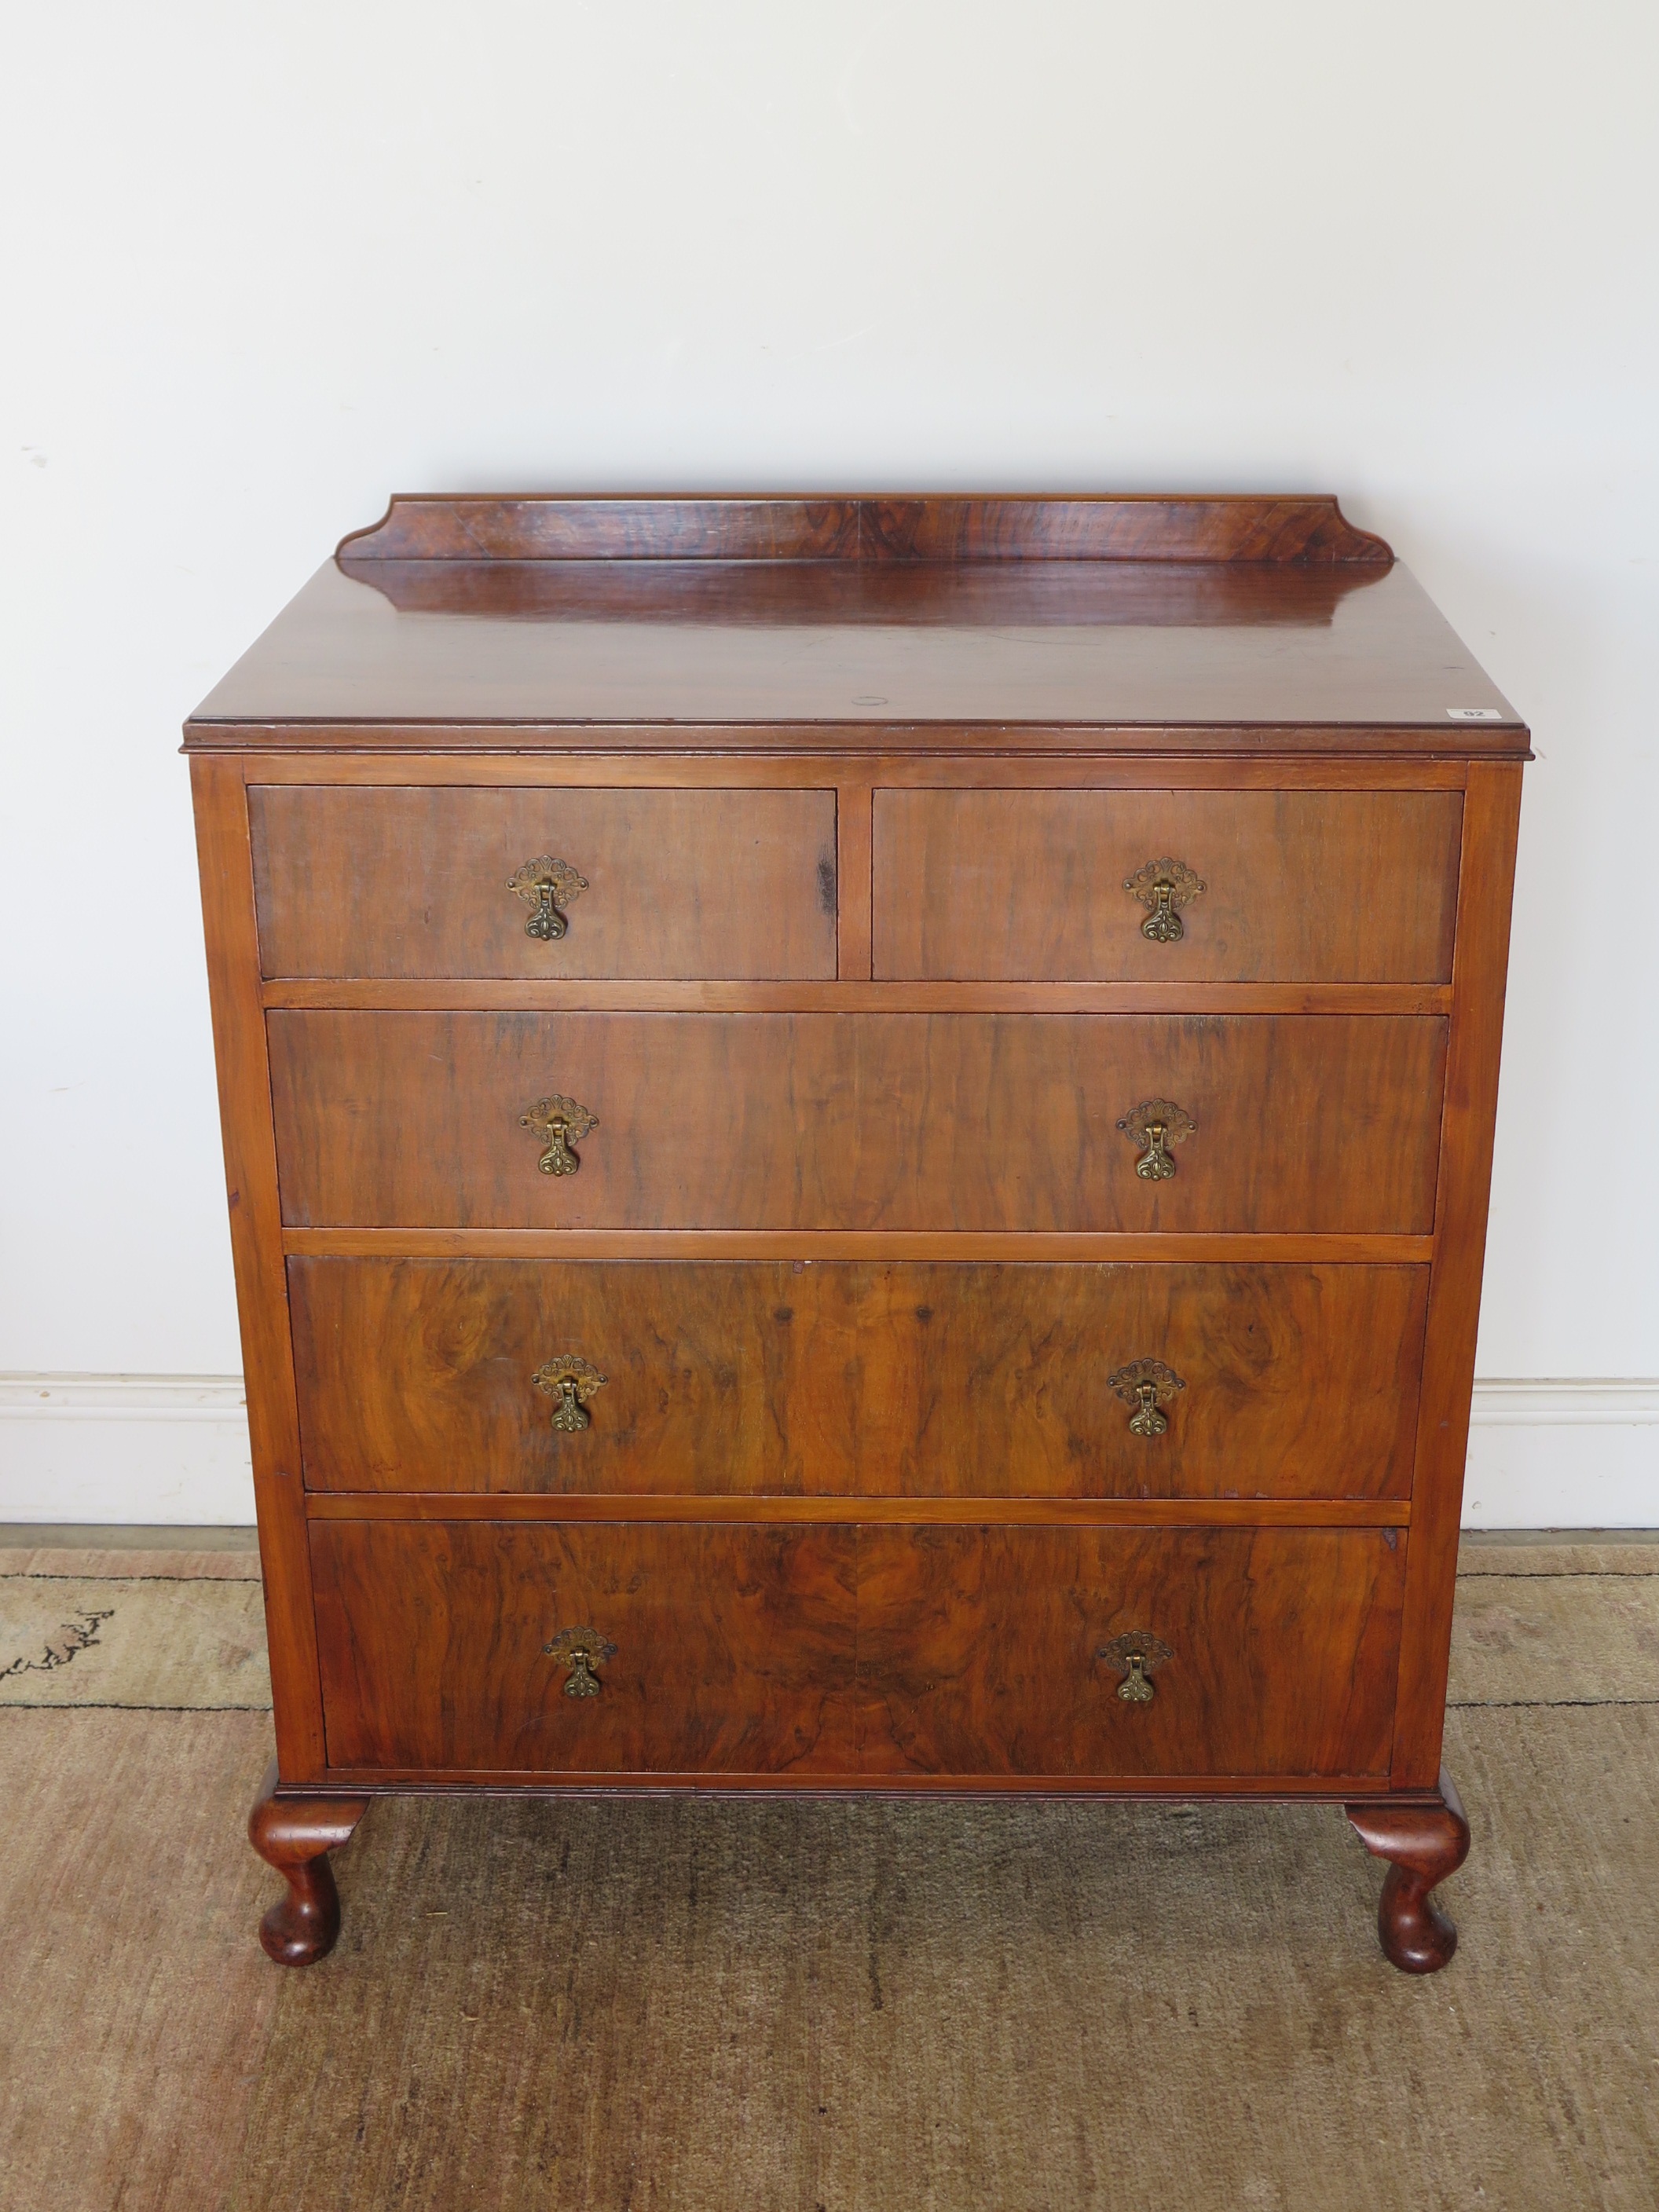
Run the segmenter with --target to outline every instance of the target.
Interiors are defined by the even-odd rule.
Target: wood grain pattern
[[[1347,1815],[1370,1852],[1390,1862],[1379,1903],[1377,1932],[1385,1955],[1399,1970],[1417,1975],[1439,1971],[1449,1962],[1457,1946],[1457,1929],[1432,1898],[1433,1888],[1462,1865],[1470,1848],[1470,1827],[1455,1787],[1443,1768],[1439,1775],[1439,1804],[1430,1808],[1348,1804]]]
[[[254,787],[250,793],[264,973],[292,977],[727,978],[835,976],[836,799],[833,791],[358,789],[326,786]],[[531,909],[504,885],[522,863],[544,854],[567,860],[588,882],[569,908],[568,933],[547,943],[526,934]]]
[[[1443,982],[1450,977],[1462,803],[1451,793],[881,791],[875,797],[875,974],[881,978],[1270,981]],[[1141,932],[1149,910],[1123,886],[1143,864],[1168,856],[1186,862],[1206,886],[1182,912],[1178,942],[1152,943]]]
[[[837,975],[855,987],[861,982],[867,988],[872,973],[872,836],[873,791],[867,783],[842,777],[837,790]],[[838,989],[836,1012],[844,1011],[844,994]]]
[[[797,561],[857,555],[860,501],[847,497],[583,498],[532,494],[514,495],[394,495],[381,521],[343,538],[335,556],[343,564],[433,559],[494,562],[577,559]]]
[[[546,729],[525,750],[511,727],[464,723],[432,728],[388,725],[224,725],[226,744],[246,763],[248,783],[474,788],[818,788],[842,776],[885,787],[922,787],[1301,790],[1462,790],[1469,764],[1405,740],[1403,755],[1392,750],[1393,732],[1375,732],[1363,757],[1333,756],[1316,729],[1292,733],[1307,749],[1304,757],[1257,743],[1249,758],[1212,757],[1142,735],[1139,748],[1105,756],[1079,750],[1070,731],[1024,726],[962,731],[962,750],[952,750],[951,730],[902,732],[902,750],[866,750],[879,732],[832,733],[806,726],[761,730],[738,726],[672,732],[643,726],[606,731],[610,749],[598,746],[591,732],[582,750],[561,751]],[[290,750],[259,750],[262,732]]]
[[[405,559],[341,563],[353,580],[373,587],[401,614],[591,622],[674,620],[684,624],[744,623],[976,628],[988,619],[1048,629],[1097,624],[1199,628],[1239,624],[1247,614],[1261,625],[1332,623],[1346,599],[1376,581],[1379,568],[1362,563],[1284,564],[1060,559],[750,562],[666,558],[644,562],[588,558],[513,562]]]
[[[240,762],[197,761],[191,767],[233,1261],[244,1365],[280,1774],[289,1784],[314,1780],[325,1765],[316,1645],[303,1501],[301,1448],[288,1310],[264,1024],[259,1004],[254,899],[246,799]]]
[[[1426,1285],[1424,1268],[696,1263],[547,1264],[292,1259],[289,1277],[307,1482],[313,1490],[617,1495],[720,1493],[973,1498],[1403,1499],[1409,1494]],[[1164,1437],[1136,1437],[1108,1377],[1131,1358],[1160,1357],[1184,1379]],[[585,1431],[558,1434],[532,1373],[560,1352],[581,1353],[607,1376]]]
[[[1465,765],[1480,759],[1530,760],[1529,733],[1518,720],[1446,725],[1393,714],[1354,726],[1325,714],[1306,720],[1139,721],[1121,715],[1098,722],[963,713],[929,720],[825,720],[788,715],[763,720],[708,715],[672,723],[629,714],[597,720],[546,713],[488,715],[470,710],[428,726],[409,708],[369,717],[341,710],[298,716],[270,712],[225,713],[215,693],[185,726],[184,752],[258,757],[263,781],[314,781],[322,763],[342,781],[374,781],[373,769],[418,754],[437,781],[450,769],[459,781],[527,781],[539,767],[557,784],[574,783],[583,768],[604,766],[591,783],[658,785],[663,763],[676,762],[687,787],[735,784],[775,759],[793,763],[802,783],[817,784],[819,762],[883,769],[884,781],[932,783],[936,765],[962,762],[994,788],[1005,784],[1007,761],[1058,787],[1097,776],[1109,788],[1112,771],[1128,769],[1130,782],[1143,783],[1151,762],[1163,781],[1192,778],[1195,787],[1226,787],[1232,770],[1243,787],[1276,787],[1295,769],[1312,770],[1322,788],[1346,769],[1360,787],[1462,787]]]
[[[439,1015],[279,1010],[267,1016],[285,1221],[303,1225],[652,1227],[1426,1232],[1431,1226],[1446,1024],[1430,1019],[966,1016]],[[1197,1122],[1172,1181],[1150,1184],[1134,1175],[1135,1148],[1115,1124],[1142,1099],[1176,1100]],[[538,1176],[533,1140],[518,1124],[527,1103],[557,1090],[600,1117],[571,1176]]]
[[[1387,1772],[1406,1555],[1395,1531],[863,1529],[858,1544],[859,1678],[863,1700],[866,1773],[1254,1773]],[[1096,1656],[1107,1642],[1130,1630],[1151,1630],[1174,1654],[1155,1674],[1151,1703],[1127,1704],[1116,1694],[1121,1678]]]
[[[294,1227],[283,1231],[283,1246],[289,1255],[322,1258],[449,1257],[555,1260],[867,1260],[1224,1263],[1313,1263],[1417,1266],[1433,1259],[1433,1237],[1350,1234],[1140,1234],[989,1232],[631,1231],[552,1229],[434,1230]]]
[[[1412,1510],[1407,1500],[1159,1498],[1154,1500],[1046,1498],[884,1498],[864,1495],[856,1501],[858,1521],[884,1525],[1155,1527],[1408,1528]],[[305,1507],[310,1520],[485,1520],[821,1524],[846,1522],[849,1507],[846,1495],[731,1495],[706,1492],[609,1494],[434,1492],[310,1492]]]
[[[248,1820],[248,1838],[256,1852],[285,1877],[286,1894],[264,1914],[258,1930],[261,1945],[273,1962],[289,1966],[310,1965],[332,1949],[340,1929],[340,1905],[328,1852],[348,1842],[368,1803],[365,1798],[314,1795],[277,1795],[279,1766],[274,1759],[266,1771]]]
[[[1429,1896],[1468,1838],[1438,1753],[1486,1203],[1523,726],[1404,570],[1327,500],[876,496],[775,500],[410,499],[346,543],[189,724],[282,1763],[254,1827],[292,1886],[276,1951],[312,1957],[333,1933],[325,1854],[372,1790],[398,1785],[1334,1796],[1390,1867],[1380,1928],[1395,1964],[1431,1971],[1454,1940]],[[504,878],[545,850],[588,877],[563,939],[529,939]],[[1169,852],[1206,879],[1176,945],[1149,943],[1122,878]],[[598,1115],[574,1176],[539,1176],[524,1109],[556,1090]],[[1170,1182],[1141,1182],[1119,1118],[1161,1095],[1196,1121]],[[531,1373],[556,1353],[580,1353],[605,1374],[589,1431],[558,1435]],[[1109,1375],[1152,1357],[1183,1377],[1164,1437],[1135,1437]],[[1121,1701],[1100,1646],[1129,1627],[1170,1644],[1148,1704]],[[567,1697],[554,1632],[581,1626],[610,1640],[593,1697]]]
[[[533,744],[532,730],[558,728],[562,748],[617,750],[620,727],[652,724],[658,750],[668,728],[685,744],[689,726],[750,724],[777,750],[780,728],[817,724],[817,745],[857,726],[881,733],[876,750],[902,750],[899,731],[916,724],[1060,726],[1068,749],[1147,744],[1147,732],[1202,726],[1207,750],[1257,754],[1272,750],[1255,732],[1322,728],[1321,749],[1358,755],[1399,750],[1398,732],[1416,726],[1432,750],[1449,754],[1525,747],[1518,718],[1403,568],[1377,568],[1331,620],[1328,592],[1306,570],[1284,569],[1283,621],[1265,624],[1255,612],[1194,629],[1156,621],[1139,589],[1133,621],[1056,623],[1012,618],[988,594],[972,629],[884,619],[768,622],[740,608],[722,622],[617,615],[607,621],[392,610],[376,590],[328,563],[204,702],[194,720],[204,726],[261,723],[260,750],[270,750],[270,730],[307,721],[368,726],[441,720],[452,744],[463,724],[514,725],[514,743]],[[1450,705],[1490,708],[1501,720],[1492,726],[1449,721]]]
[[[1388,567],[1394,556],[1383,539],[1352,527],[1329,497],[1107,495],[1091,498],[886,496],[862,503],[860,556],[957,562],[992,560],[1102,560],[1292,564],[1346,562]]]
[[[811,1528],[326,1521],[312,1524],[331,1758],[337,1769],[646,1774],[787,1774],[799,1779],[919,1774],[1375,1774],[1386,1765],[1403,1555],[1391,1531]],[[1096,1650],[1129,1627],[1150,1627],[1174,1650],[1149,1706],[1126,1706]],[[614,1644],[597,1696],[572,1698],[544,1648],[560,1629],[580,1626]]]
[[[191,718],[191,744],[313,742],[295,724],[346,728],[362,744],[388,726],[444,725],[426,746],[464,744],[468,726],[520,744],[616,749],[624,725],[664,731],[750,725],[774,750],[799,726],[883,731],[882,750],[907,750],[902,732],[926,725],[1044,726],[1047,743],[1084,750],[1189,741],[1234,755],[1315,745],[1364,757],[1409,746],[1455,755],[1525,752],[1521,720],[1385,546],[1349,529],[1330,502],[1289,500],[914,501],[895,496],[872,502],[411,501],[319,572]],[[811,554],[781,595],[777,556],[804,532]],[[916,572],[933,567],[946,579],[945,595],[916,592]],[[718,596],[710,591],[708,555],[723,558],[730,572]],[[1492,716],[1492,727],[1449,719],[1468,708]],[[543,570],[527,595],[514,565]],[[605,569],[599,582],[563,570]]]
[[[853,1773],[856,1766],[854,1535],[852,1529],[337,1522],[311,1525],[330,1758],[336,1766],[412,1766],[436,1775],[456,1767],[527,1771]],[[567,1673],[544,1649],[563,1629],[592,1628],[617,1648],[600,1668],[598,1695],[567,1695]]]
[[[1399,1787],[1433,1787],[1440,1765],[1456,1559],[1485,1255],[1520,800],[1521,770],[1493,765],[1472,773],[1466,805],[1464,856],[1454,972],[1453,1048],[1448,1067],[1443,1137],[1443,1180],[1419,1421],[1415,1486],[1419,1513],[1412,1540],[1394,1777]]]
[[[1451,1010],[1450,986],[1444,984],[1069,982],[880,981],[854,978],[836,981],[531,981],[370,979],[283,979],[264,983],[261,1000],[267,1007],[341,1007],[392,1011],[825,1012],[1227,1013],[1447,1015]],[[866,921],[863,958],[868,967]]]
[[[1190,1803],[1196,1800],[1273,1804],[1365,1802],[1379,1788],[1373,1776],[1219,1776],[1068,1775],[884,1775],[872,1779],[813,1775],[665,1772],[623,1777],[609,1771],[507,1772],[501,1769],[456,1768],[435,1778],[419,1768],[364,1767],[333,1770],[333,1785],[371,1797],[410,1793],[440,1796],[476,1790],[493,1795],[526,1794],[550,1798],[647,1798],[674,1792],[717,1799],[807,1796],[836,1799],[866,1794],[940,1802],[1025,1797],[1121,1799],[1139,1803]],[[1375,1802],[1394,1804],[1395,1799],[1377,1795]]]
[[[1344,562],[1387,565],[1394,556],[1382,539],[1352,527],[1330,495],[1192,495],[998,496],[924,495],[624,498],[532,495],[396,495],[379,523],[346,536],[336,551],[343,563],[434,560],[504,562],[564,560],[842,561],[1139,560],[1295,563]]]

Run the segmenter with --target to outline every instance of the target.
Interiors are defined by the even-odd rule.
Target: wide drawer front
[[[1432,1226],[1447,1023],[1439,1017],[371,1013],[294,1009],[267,1017],[283,1219],[296,1225],[1427,1233]]]
[[[263,973],[284,977],[696,979],[828,978],[836,975],[836,798],[830,791],[385,788],[255,787],[249,796]]]
[[[945,1778],[1370,1775],[1388,1768],[1405,1551],[1398,1532],[641,1526],[370,1521],[313,1523],[312,1553],[328,1755],[332,1768],[414,1773]]]
[[[874,794],[873,947],[878,977],[935,979],[1443,982],[1450,977],[1462,802],[1459,793],[884,790]]]
[[[313,1489],[605,1495],[735,1494],[954,1497],[1403,1498],[1410,1494],[1427,1268],[1346,1265],[1150,1266],[738,1262],[623,1263],[295,1258],[288,1263],[306,1481]]]

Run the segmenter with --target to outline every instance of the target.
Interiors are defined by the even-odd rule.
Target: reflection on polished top
[[[833,724],[838,749],[938,745],[1000,747],[1064,727],[1085,747],[1128,745],[1147,728],[1201,750],[1259,750],[1264,731],[1307,749],[1350,750],[1385,732],[1388,749],[1524,755],[1528,738],[1519,719],[1382,541],[1352,528],[1327,498],[634,500],[397,499],[381,525],[349,538],[198,708],[189,734],[198,743],[273,742],[228,723],[538,725],[556,744],[662,744],[665,728],[720,727],[729,744],[750,724],[769,748],[814,743],[813,725]]]

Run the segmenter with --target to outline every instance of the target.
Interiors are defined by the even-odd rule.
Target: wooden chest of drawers
[[[1525,730],[1384,547],[1322,499],[568,501],[408,498],[330,562],[189,723],[279,1750],[250,1831],[289,1888],[262,1929],[273,1957],[319,1956],[338,1926],[328,1857],[375,1792],[406,1788],[1029,1790],[1334,1799],[1384,1859],[1382,1940],[1396,1965],[1429,1971],[1455,1940],[1429,1892],[1465,1853],[1468,1830],[1439,1757]]]

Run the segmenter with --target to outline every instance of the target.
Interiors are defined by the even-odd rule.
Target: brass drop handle
[[[616,1655],[617,1646],[590,1626],[562,1630],[544,1649],[544,1653],[563,1663],[568,1671],[562,1692],[568,1697],[586,1698],[600,1695],[603,1686],[598,1669]]]
[[[536,1101],[520,1118],[520,1126],[532,1129],[545,1146],[538,1163],[539,1172],[559,1177],[577,1173],[582,1163],[572,1146],[599,1126],[598,1117],[575,1100],[556,1094]]]
[[[538,1366],[531,1378],[534,1386],[557,1401],[551,1419],[551,1429],[559,1433],[578,1433],[592,1426],[592,1417],[586,1409],[588,1402],[609,1379],[586,1360],[575,1355],[562,1355]]]
[[[1151,1676],[1175,1656],[1170,1647],[1149,1631],[1135,1630],[1124,1632],[1100,1650],[1096,1656],[1123,1676],[1115,1693],[1120,1700],[1142,1705],[1152,1702],[1155,1693]]]
[[[1124,888],[1151,910],[1140,926],[1141,935],[1152,942],[1165,944],[1180,940],[1185,933],[1180,911],[1206,890],[1206,885],[1184,861],[1167,856],[1147,862],[1124,881]]]
[[[1170,1100],[1158,1098],[1143,1102],[1115,1124],[1136,1145],[1145,1148],[1134,1164],[1135,1174],[1142,1180],[1154,1182],[1173,1178],[1177,1167],[1169,1148],[1196,1133],[1196,1124],[1182,1108]]]
[[[565,937],[570,925],[562,910],[589,887],[586,879],[569,863],[550,855],[542,855],[527,861],[506,882],[506,888],[532,905],[532,911],[525,926],[525,934],[538,940],[553,941]]]
[[[1133,1434],[1151,1440],[1166,1434],[1170,1422],[1162,1408],[1186,1387],[1184,1380],[1164,1362],[1152,1358],[1138,1360],[1122,1367],[1108,1378],[1108,1387],[1133,1408],[1127,1425]]]

